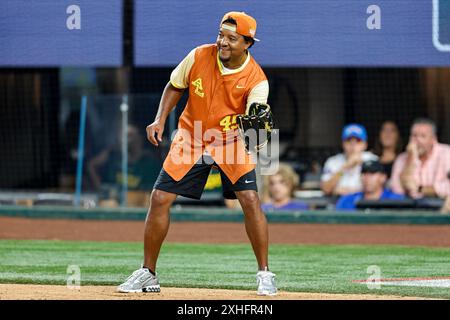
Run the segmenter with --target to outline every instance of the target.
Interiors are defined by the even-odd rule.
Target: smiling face
[[[235,32],[230,30],[236,27],[230,24],[224,23],[222,28],[220,28],[218,36],[216,42],[219,52],[219,57],[222,63],[223,63],[227,66],[239,66],[245,61],[246,55],[246,51],[249,47],[251,43],[246,42],[243,36]]]

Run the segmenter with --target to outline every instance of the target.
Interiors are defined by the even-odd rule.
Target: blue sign
[[[0,66],[116,66],[122,64],[122,0],[104,0],[100,1],[82,0],[1,0],[0,4]]]
[[[257,38],[261,40],[250,49],[257,61],[264,66],[450,66],[450,0],[297,0],[277,1],[261,0],[257,1],[243,0],[218,1],[204,0],[184,1],[180,0],[135,0],[135,64],[139,66],[172,66],[178,64],[187,53],[196,46],[206,43],[214,43],[217,36],[220,19],[227,11],[245,11],[257,20]]]
[[[446,52],[450,52],[450,0],[433,0],[433,40],[435,47],[442,51]]]

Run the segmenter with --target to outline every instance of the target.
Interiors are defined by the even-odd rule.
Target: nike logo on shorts
[[[256,181],[250,180],[245,180],[245,181],[246,184],[251,183]]]

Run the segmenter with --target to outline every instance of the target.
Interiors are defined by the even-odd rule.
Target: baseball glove
[[[274,127],[273,117],[270,106],[268,104],[260,103],[252,103],[249,108],[247,114],[243,115],[237,115],[237,123],[240,135],[244,142],[247,152],[255,151],[258,152],[270,141],[272,130]]]

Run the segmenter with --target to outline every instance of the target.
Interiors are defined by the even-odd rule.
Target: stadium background
[[[129,185],[108,185],[106,189],[95,189],[88,171],[88,161],[104,149],[114,148],[120,155],[124,148],[119,142],[122,120],[137,127],[141,134],[154,117],[162,91],[174,66],[195,46],[215,41],[219,20],[223,13],[232,10],[243,10],[253,15],[258,21],[258,36],[261,40],[251,51],[266,73],[270,84],[269,98],[280,133],[281,160],[294,166],[303,181],[318,175],[313,164],[323,165],[324,159],[340,151],[340,132],[345,123],[356,122],[366,125],[369,136],[369,148],[373,147],[381,123],[389,118],[397,123],[405,141],[412,120],[422,115],[436,121],[440,142],[450,143],[450,51],[450,1],[359,1],[353,0],[285,1],[282,5],[269,1],[217,1],[213,7],[208,1],[162,1],[122,0],[90,2],[86,0],[66,1],[3,1],[0,5],[0,107],[0,213],[2,217],[0,239],[41,239],[139,241],[139,225],[145,217],[145,199],[133,204]],[[346,215],[329,209],[295,214],[275,213],[268,216],[275,229],[289,222],[293,234],[275,238],[278,243],[366,244],[392,244],[448,247],[448,218],[430,210],[411,212],[378,212],[362,215]],[[185,230],[186,237],[169,237],[169,243],[188,242],[207,242],[210,230],[232,230],[241,243],[246,240],[238,235],[242,212],[204,207],[221,205],[216,193],[200,202],[179,201],[173,213],[176,231]],[[51,283],[63,284],[66,278],[65,268],[55,279],[44,274],[33,279],[24,278],[22,273],[11,276],[8,272],[16,261],[11,255],[11,249],[27,251],[33,243],[3,240],[1,253],[11,265],[2,261],[0,282]],[[158,172],[169,146],[168,132],[173,131],[184,104],[182,100],[167,125],[165,144],[159,150],[143,143],[152,160],[149,170]],[[87,108],[81,179],[81,202],[86,209],[75,207],[80,130],[83,95],[87,98]],[[138,220],[137,224],[123,231],[121,239],[95,237],[104,227],[94,223],[103,220]],[[436,268],[419,272],[401,271],[403,277],[448,277],[448,249],[439,249]],[[210,284],[208,278],[181,284],[174,275],[166,285],[171,286],[234,288],[248,289],[252,286],[232,283]],[[333,288],[323,284],[305,289],[301,285],[289,287],[286,280],[285,291],[365,293],[363,289]],[[449,297],[435,288],[427,292],[416,290],[385,290],[382,294]],[[89,278],[86,283],[114,284],[134,266],[119,264],[109,278],[98,282]],[[372,4],[381,8],[381,29],[370,29],[369,23],[373,12],[367,10]],[[350,239],[342,240],[349,229],[337,229],[327,240],[317,230],[324,226],[341,226],[352,228]],[[112,195],[116,198],[119,206],[138,207],[125,209],[101,208],[99,201]],[[61,225],[59,233],[53,218],[75,221],[86,220],[84,225]],[[81,30],[76,27],[72,5],[80,7]],[[191,230],[201,226],[206,238],[194,239]],[[435,18],[440,31],[437,47],[435,36]],[[210,221],[203,225],[191,226],[189,221]],[[224,236],[213,241],[225,244],[231,240]],[[134,243],[134,263],[138,263],[138,249]],[[128,107],[127,114],[120,110],[124,101]],[[365,279],[365,268],[362,273],[352,279]],[[440,8],[438,17],[432,13],[437,4]],[[121,227],[108,226],[119,235]],[[120,167],[122,158],[118,157],[114,165]],[[295,252],[291,264],[298,263]],[[55,262],[63,260],[60,256],[54,256]],[[412,229],[401,229],[413,223]],[[82,234],[90,228],[90,236]],[[304,185],[304,190],[315,189]],[[69,243],[68,248],[79,246]]]

